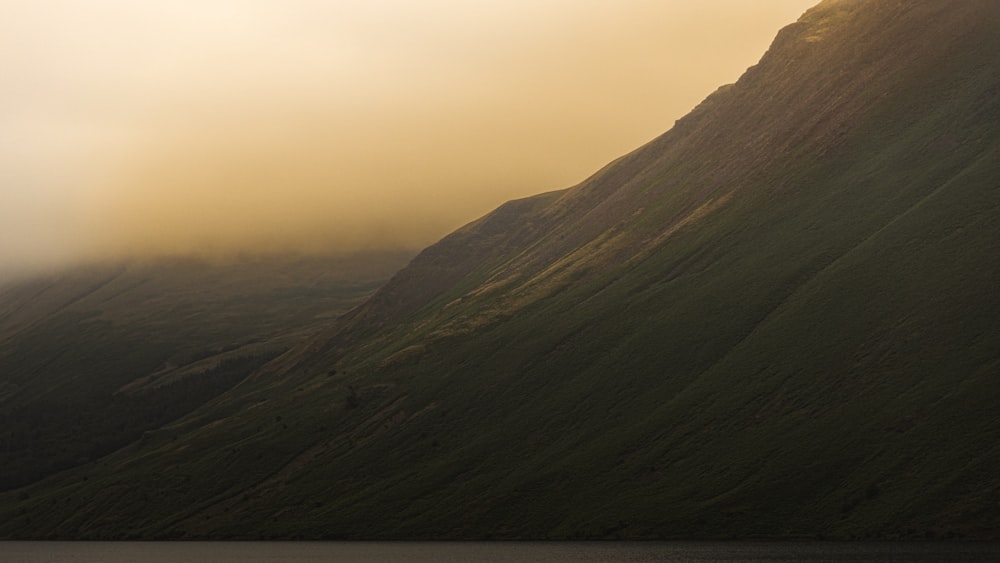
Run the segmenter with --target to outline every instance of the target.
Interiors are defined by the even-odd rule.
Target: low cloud
[[[761,55],[778,27],[793,20],[812,2],[795,0],[751,4],[737,0],[686,3],[585,1],[511,2],[488,6],[451,0],[414,3],[392,0],[364,3],[293,0],[277,3],[236,1],[41,0],[0,6],[0,273],[98,259],[169,254],[227,255],[251,252],[344,252],[370,248],[420,248],[510,198],[570,186],[614,158],[658,134],[720,84],[732,81]]]

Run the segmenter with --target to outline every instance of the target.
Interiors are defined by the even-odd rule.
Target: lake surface
[[[812,542],[779,543],[767,542],[0,542],[0,561],[7,563],[75,562],[82,563],[150,562],[154,563],[185,562],[258,563],[286,562],[431,563],[515,563],[625,562],[630,563],[663,562],[719,562],[866,561],[871,562],[1000,561],[1000,543],[858,543]]]

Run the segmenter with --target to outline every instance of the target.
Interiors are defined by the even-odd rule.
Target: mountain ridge
[[[537,213],[552,232],[539,234],[550,244],[553,236],[565,236],[565,230],[573,234],[549,246],[545,255],[529,257],[533,262],[522,269],[535,273],[551,268],[560,260],[566,260],[587,245],[599,245],[605,241],[598,238],[604,236],[630,213],[644,213],[646,206],[635,201],[635,185],[651,173],[648,168],[657,164],[658,157],[662,160],[663,146],[679,144],[706,126],[718,131],[720,121],[731,122],[734,114],[743,113],[743,102],[730,85],[711,95],[690,114],[678,121],[674,128],[635,151],[618,159],[576,187],[537,196],[553,203]],[[798,52],[815,41],[816,29],[829,19],[853,14],[856,20],[866,15],[871,20],[847,38],[841,39],[841,43],[857,46],[857,36],[870,37],[884,23],[867,12],[899,12],[903,3],[846,2],[824,2],[807,12],[799,21],[781,30],[773,45],[758,64],[747,70],[741,80],[753,87],[759,73],[768,73],[767,85],[774,85],[774,69],[787,65],[790,57],[783,55],[789,49]],[[673,233],[676,229],[725,204],[741,187],[713,185],[713,177],[699,168],[701,184],[709,184],[706,188],[680,186],[685,178],[659,184],[685,189],[677,197],[687,196],[687,200],[679,205],[673,202],[679,209],[673,216],[646,231],[648,239],[630,241],[633,245],[652,244]],[[728,160],[713,174],[725,176],[726,166],[741,170],[744,184],[753,184],[754,179],[746,179],[757,166],[773,165],[775,153],[785,160],[804,151],[802,142],[792,133],[773,131],[773,113],[749,120],[748,129],[769,131],[767,138],[754,140],[758,152],[769,143],[778,145],[765,152],[771,157],[761,157],[752,151],[732,150],[725,152],[726,156],[738,155],[743,161]],[[413,270],[421,267],[421,260],[435,261],[452,247],[467,250],[482,242],[471,243],[467,240],[480,225],[502,224],[509,220],[504,243],[517,247],[529,234],[521,231],[534,232],[529,225],[515,224],[516,220],[504,219],[515,205],[524,208],[543,199],[525,198],[507,204],[486,217],[463,228],[418,256],[411,268],[400,273],[400,277],[411,275]],[[801,113],[814,113],[813,122],[834,115],[837,121],[826,127],[839,136],[857,110],[845,110],[846,100],[857,96],[840,95],[836,104],[817,112],[812,104],[808,104],[787,120],[802,125]],[[836,150],[837,140],[828,136],[817,138],[811,133],[816,124],[807,122],[798,134],[812,139],[810,144],[818,145],[823,153]],[[945,3],[925,3],[915,9],[932,12],[910,17],[939,18],[952,12]],[[885,73],[885,69],[876,67],[854,82],[853,87],[862,89],[869,85],[871,76]],[[780,108],[789,108],[788,100],[799,96],[789,87],[783,99],[774,105]],[[374,302],[393,290],[400,281],[396,278],[375,296]],[[818,81],[813,94],[805,98],[811,100],[825,89],[824,81]],[[568,226],[559,225],[561,216],[572,216],[577,222]],[[712,115],[713,111],[726,104],[730,106],[723,116]],[[616,197],[630,206],[622,210],[614,209]],[[891,42],[886,39],[871,47],[880,51]],[[613,190],[595,202],[592,193]],[[682,146],[674,160],[682,160],[686,156]],[[516,283],[509,279],[493,279],[492,283]],[[452,264],[462,262],[449,255],[448,260]],[[492,253],[485,253],[471,258],[492,257]],[[926,56],[926,51],[938,51],[939,45],[920,53]],[[844,66],[851,66],[852,61],[846,61]],[[621,182],[622,177],[628,178],[629,182]],[[484,236],[497,237],[495,232]],[[655,193],[648,197],[663,197]],[[906,44],[896,46],[905,50]],[[717,141],[717,133],[710,141]],[[868,95],[861,98],[879,98]],[[710,119],[708,124],[698,123]]]

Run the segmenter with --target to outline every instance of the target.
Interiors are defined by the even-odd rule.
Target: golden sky
[[[259,251],[339,251],[383,247],[421,247],[509,199],[573,185],[606,163],[663,132],[719,85],[732,82],[761,56],[779,28],[794,20],[816,0],[90,0],[0,0],[0,271],[103,257],[175,253],[224,254]]]

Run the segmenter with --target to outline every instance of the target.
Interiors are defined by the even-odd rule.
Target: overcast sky
[[[222,254],[251,251],[339,251],[390,246],[422,247],[508,199],[574,185],[607,162],[663,132],[719,85],[732,82],[761,56],[780,27],[794,21],[815,0],[357,0],[0,0],[0,272],[97,258],[174,253]]]

